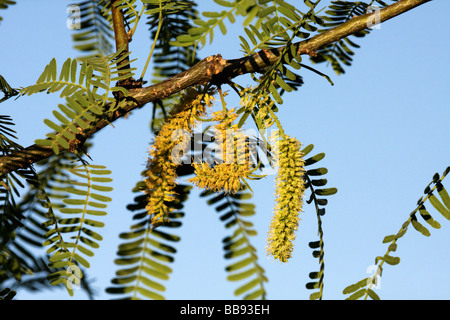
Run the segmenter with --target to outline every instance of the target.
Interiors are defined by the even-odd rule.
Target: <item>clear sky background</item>
[[[388,247],[381,242],[386,235],[395,234],[407,219],[435,172],[441,174],[450,163],[450,100],[449,21],[450,2],[441,0],[428,3],[387,22],[364,39],[357,39],[362,48],[357,49],[353,64],[344,75],[338,76],[324,64],[315,67],[331,77],[335,85],[331,86],[325,79],[305,69],[300,72],[306,83],[296,92],[285,96],[278,115],[287,133],[298,138],[304,145],[315,144],[313,154],[325,151],[326,157],[319,164],[328,168],[328,187],[338,187],[338,193],[330,197],[323,220],[325,251],[324,299],[345,299],[342,289],[372,274],[368,271],[376,256],[384,255]],[[113,172],[114,190],[110,195],[114,200],[109,206],[101,246],[90,260],[89,277],[95,279],[93,286],[99,299],[117,298],[104,292],[118,267],[114,264],[120,233],[129,230],[132,214],[125,209],[135,196],[131,191],[145,166],[148,146],[152,138],[149,127],[152,109],[149,104],[126,119],[120,119],[94,136],[94,147],[90,152],[95,164],[105,165]],[[48,0],[23,0],[0,13],[3,18],[1,26],[0,74],[15,88],[33,84],[53,57],[58,61],[58,71],[65,60],[81,55],[73,49],[70,30],[66,26],[68,1]],[[182,227],[173,231],[183,239],[178,244],[170,280],[166,282],[165,299],[235,299],[232,292],[239,286],[226,280],[225,266],[231,262],[223,258],[222,239],[231,232],[225,229],[215,210],[198,197],[200,191],[194,188],[183,210],[186,214]],[[393,255],[402,258],[398,266],[385,265],[380,287],[376,291],[382,299],[450,299],[450,263],[450,222],[429,206],[430,212],[443,227],[438,230],[429,227],[432,236],[426,238],[411,228],[398,243],[398,250]],[[252,183],[257,214],[251,219],[259,233],[252,240],[259,253],[259,260],[269,280],[266,286],[268,299],[308,299],[312,291],[305,288],[309,273],[319,269],[318,260],[313,258],[307,243],[318,240],[316,216],[313,206],[306,205],[302,214],[292,259],[284,265],[265,256],[266,237],[272,214],[274,199],[274,175]],[[1,103],[1,114],[12,115],[21,145],[28,146],[49,132],[43,118],[53,119],[51,112],[57,108],[58,94],[48,95],[44,93]],[[241,57],[238,36],[245,33],[236,22],[225,38],[215,31],[216,42],[200,51],[201,58],[220,53],[226,59]],[[142,23],[130,46],[133,58],[139,59],[134,65],[141,71],[151,46],[146,26]],[[16,299],[71,299],[64,291],[54,289],[37,293],[19,292]],[[214,10],[213,1],[200,0],[199,11]],[[78,291],[74,298],[85,299],[85,295]],[[235,81],[246,86],[246,78],[239,79]],[[304,8],[303,1],[298,0],[300,10]],[[443,183],[450,190],[448,178]]]

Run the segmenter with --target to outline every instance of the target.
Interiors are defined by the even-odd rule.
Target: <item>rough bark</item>
[[[159,99],[163,99],[191,86],[198,84],[212,83],[218,85],[225,83],[231,79],[244,74],[260,71],[277,62],[283,49],[283,47],[263,50],[251,56],[238,59],[225,60],[219,55],[210,56],[204,59],[189,69],[173,77],[154,85],[142,88],[136,88],[130,89],[129,103],[118,111],[106,117],[97,119],[88,129],[78,134],[74,141],[69,141],[72,150],[78,150],[87,139],[108,125],[129,112],[148,103]],[[296,43],[298,52],[302,54],[310,54],[328,44],[335,42],[356,32],[366,29],[368,24],[372,21],[377,13],[372,13],[358,16],[343,24],[328,30],[309,39]],[[24,149],[5,156],[0,157],[0,178],[7,173],[30,165],[53,155],[51,147],[32,145]],[[392,18],[432,0],[400,0],[397,2],[379,11],[380,23]],[[124,38],[123,31],[116,31]]]

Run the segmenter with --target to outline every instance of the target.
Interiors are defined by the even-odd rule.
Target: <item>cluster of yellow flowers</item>
[[[206,107],[210,107],[214,99],[211,92],[206,92],[199,88],[192,88],[185,91],[182,95],[179,103],[174,106],[171,113],[155,139],[153,146],[150,148],[145,180],[148,197],[147,211],[152,217],[152,224],[156,226],[168,219],[168,215],[173,209],[167,204],[176,198],[175,188],[177,176],[176,171],[179,161],[179,154],[175,152],[180,146],[183,151],[190,141],[175,134],[179,130],[184,130],[191,134],[196,124],[207,112]],[[292,256],[293,242],[299,223],[299,215],[302,209],[305,188],[304,177],[305,172],[300,143],[296,138],[290,137],[277,130],[270,139],[273,143],[271,152],[277,155],[278,171],[276,179],[275,206],[268,236],[267,253],[280,261],[285,262]],[[235,193],[240,190],[243,182],[255,175],[251,174],[256,170],[249,156],[250,151],[247,138],[234,122],[239,117],[235,109],[227,110],[220,90],[224,110],[211,113],[210,120],[217,123],[213,126],[215,141],[217,146],[214,164],[205,162],[192,164],[195,170],[195,176],[187,180],[201,188],[212,190],[216,192]],[[257,121],[269,127],[274,123],[280,128],[282,128],[272,110],[273,104],[265,97],[259,103],[251,98],[250,90],[246,90],[240,103],[249,104],[253,109],[258,103]]]
[[[280,261],[285,262],[291,257],[293,246],[293,241],[295,238],[295,232],[298,228],[299,220],[299,215],[302,210],[303,198],[305,187],[303,175],[305,174],[304,163],[300,149],[301,145],[297,139],[287,136],[279,141],[279,167],[276,179],[276,203],[268,237],[267,253]]]
[[[215,132],[215,140],[218,146],[217,154],[223,158],[211,165],[207,163],[194,163],[195,172],[196,176],[188,180],[201,188],[213,190],[217,192],[222,191],[226,193],[235,193],[239,191],[241,187],[241,179],[246,179],[252,172],[252,166],[248,154],[248,145],[246,138],[233,122],[238,116],[234,109],[216,112],[212,113],[212,120],[219,122],[214,126]]]
[[[240,179],[245,178],[251,173],[251,171],[248,166],[236,164],[229,164],[225,163],[217,164],[212,167],[204,162],[200,164],[194,164],[196,176],[188,180],[203,189],[209,189],[219,193],[221,191],[233,194],[239,191],[241,187],[241,183]]]
[[[270,110],[276,110],[275,100],[274,102],[270,97],[270,92],[263,92],[259,91],[258,94],[254,94],[255,87],[247,87],[240,92],[241,96],[240,104],[245,107],[246,111],[252,111],[255,115],[255,120],[259,127],[267,129],[271,127],[274,123],[274,119],[270,115]]]
[[[174,106],[170,116],[162,127],[149,151],[149,158],[147,163],[145,180],[146,186],[144,192],[148,194],[148,203],[146,207],[147,212],[153,215],[151,224],[156,225],[161,223],[165,220],[172,209],[166,203],[174,200],[175,194],[174,190],[176,183],[176,169],[180,161],[173,161],[172,156],[172,151],[181,143],[180,138],[174,140],[174,132],[180,129],[192,133],[197,117],[203,116],[206,112],[206,106],[212,106],[213,96],[208,92],[204,92],[199,88],[191,88],[183,92],[179,103]]]

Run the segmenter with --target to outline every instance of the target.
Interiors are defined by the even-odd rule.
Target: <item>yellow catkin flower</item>
[[[211,165],[207,163],[196,163],[192,164],[195,170],[195,176],[187,180],[201,188],[211,190],[218,192],[222,191],[226,193],[235,194],[241,187],[241,179],[247,179],[253,170],[251,162],[249,158],[248,143],[244,134],[231,123],[239,116],[233,108],[225,113],[222,111],[214,112],[211,116],[211,120],[220,122],[214,126],[215,132],[215,141],[218,146],[216,153],[222,156],[221,161]]]
[[[279,167],[276,179],[276,203],[268,237],[267,253],[282,262],[286,262],[291,257],[293,248],[293,241],[295,238],[295,232],[298,228],[299,222],[299,215],[302,209],[305,186],[303,176],[305,171],[304,166],[304,161],[300,150],[301,144],[297,139],[286,136],[286,138],[279,141]]]
[[[192,88],[183,92],[179,103],[174,106],[169,117],[157,135],[153,144],[149,151],[149,157],[147,162],[145,183],[146,187],[144,191],[148,196],[148,203],[146,207],[147,212],[152,215],[152,224],[156,225],[163,222],[172,210],[166,203],[174,200],[176,195],[174,191],[176,184],[176,169],[179,163],[172,158],[172,152],[175,147],[179,147],[180,139],[174,139],[174,132],[179,129],[192,133],[193,127],[195,126],[196,118],[206,114],[206,106],[211,106],[213,99],[211,95],[196,88]]]
[[[247,178],[251,171],[251,167],[244,164],[231,163],[233,164],[223,163],[217,164],[211,167],[208,163],[202,163],[200,164],[194,164],[195,172],[196,176],[188,180],[201,188],[215,191],[216,192],[222,191],[226,193],[234,194],[239,191],[241,187],[241,183],[240,179]]]

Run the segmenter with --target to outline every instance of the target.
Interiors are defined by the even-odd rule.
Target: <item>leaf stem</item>
[[[155,50],[157,39],[158,41],[159,34],[161,30],[163,23],[162,7],[162,3],[161,0],[159,2],[159,19],[158,26],[150,52],[143,70],[141,75],[140,79],[143,79],[144,76],[148,67],[150,61],[153,54],[154,48]]]
[[[128,1],[125,0],[125,1],[129,8],[130,7],[134,14],[136,18],[136,20],[134,24],[133,29],[130,31],[129,35],[129,39],[131,39],[135,32],[137,28],[138,22],[139,22],[142,15],[144,11],[145,7],[145,2],[142,6],[141,12],[138,14],[132,5],[130,5]]]
[[[271,108],[269,108],[269,113],[270,111],[271,116],[275,122],[283,140],[287,139],[286,138],[286,135],[278,118]]]

